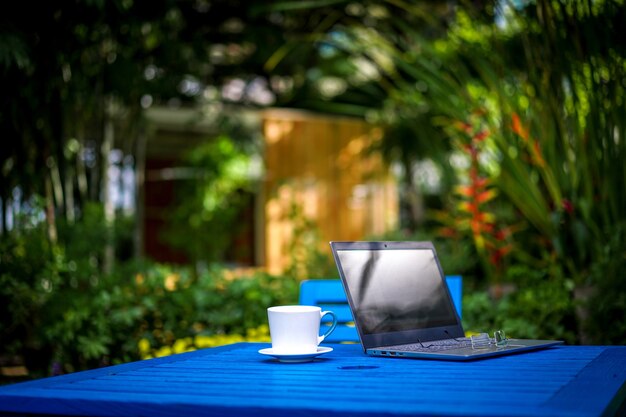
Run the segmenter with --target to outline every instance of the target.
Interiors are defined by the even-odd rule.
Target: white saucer
[[[315,357],[331,352],[334,348],[319,346],[316,352],[310,353],[304,353],[286,354],[274,353],[272,348],[267,348],[257,351],[261,354],[274,357],[280,362],[289,363],[299,363],[312,361]]]

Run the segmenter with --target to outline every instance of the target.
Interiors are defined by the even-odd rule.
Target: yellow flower
[[[204,335],[196,335],[194,339],[194,345],[198,348],[203,348],[210,347],[212,342],[212,341],[211,337]]]
[[[269,326],[263,324],[254,329],[247,329],[246,334],[246,341],[253,342],[264,342],[270,340],[269,331]]]
[[[176,354],[185,352],[187,348],[187,344],[185,340],[183,339],[178,339],[180,340],[176,340],[172,348],[173,353],[177,353]]]
[[[155,352],[154,355],[155,357],[159,357],[168,356],[172,354],[172,349],[168,346],[164,346]]]
[[[137,275],[136,273],[135,280],[137,285],[142,285],[144,282],[144,276],[142,274],[138,273]]]
[[[142,356],[146,354],[150,351],[150,342],[145,338],[143,338],[139,340],[138,345],[139,351]]]
[[[171,291],[175,291],[177,286],[177,284],[180,279],[180,275],[171,273],[165,279],[164,285],[166,290]]]

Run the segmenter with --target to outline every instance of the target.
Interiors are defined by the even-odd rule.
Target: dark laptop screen
[[[350,249],[337,251],[352,300],[355,314],[364,334],[373,334],[456,325],[456,319],[452,304],[445,290],[445,281],[440,272],[433,249]]]

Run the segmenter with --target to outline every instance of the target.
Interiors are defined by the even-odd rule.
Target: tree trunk
[[[65,198],[66,218],[69,224],[73,224],[75,221],[75,212],[74,189],[74,169],[68,165],[65,171]]]
[[[48,157],[47,164],[49,169],[52,188],[54,198],[54,202],[56,202],[56,206],[60,211],[60,213],[64,213],[65,205],[63,187],[62,181],[60,173],[59,167],[56,160],[52,157]]]
[[[143,127],[139,129],[137,140],[135,155],[135,229],[133,238],[134,248],[134,254],[137,259],[143,257],[144,218],[145,214],[144,205],[144,196],[146,156],[147,138],[146,130]]]
[[[2,192],[0,199],[2,202],[2,218],[0,219],[1,223],[0,228],[1,226],[0,235],[4,235],[8,233],[8,214],[7,212],[9,204],[8,203],[8,193],[6,193],[3,187]]]
[[[409,229],[413,231],[417,230],[424,220],[424,206],[423,197],[418,184],[415,183],[413,173],[412,161],[408,158],[403,160],[403,164],[405,175],[406,196],[410,214],[409,223]]]
[[[84,157],[85,159],[84,129],[81,125],[78,135],[79,147],[76,160],[76,173],[78,189],[80,200],[79,204],[83,205],[88,199],[88,184],[87,175],[86,171]]]
[[[113,109],[110,97],[106,102],[104,112],[104,133],[101,148],[102,165],[101,166],[101,190],[103,201],[106,230],[107,236],[104,251],[103,268],[103,272],[107,274],[111,273],[113,267],[115,250],[114,245],[113,227],[115,219],[115,209],[110,190],[108,173],[109,165],[109,160],[114,141],[114,126],[112,118]]]
[[[47,229],[48,239],[52,244],[56,244],[57,240],[58,240],[57,235],[55,212],[54,200],[52,186],[52,182],[49,175],[45,175],[45,208]]]

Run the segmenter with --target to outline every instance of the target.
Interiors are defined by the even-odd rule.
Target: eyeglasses
[[[474,335],[470,337],[472,349],[484,349],[488,348],[494,344],[497,348],[503,348],[507,346],[508,340],[503,330],[496,330],[492,339],[487,333],[481,333]]]

